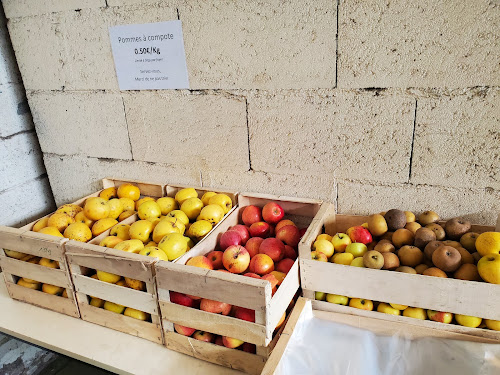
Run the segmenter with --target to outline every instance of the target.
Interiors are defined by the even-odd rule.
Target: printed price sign
[[[147,24],[113,26],[109,28],[112,49],[120,90],[174,89],[185,89],[189,88],[187,69],[184,47],[181,21],[177,20]]]

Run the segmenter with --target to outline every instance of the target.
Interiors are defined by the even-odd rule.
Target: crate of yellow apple
[[[72,316],[79,317],[79,313],[67,262],[64,255],[65,249],[64,245],[69,239],[85,242],[105,231],[120,220],[127,220],[126,208],[130,207],[130,202],[119,197],[117,193],[121,185],[122,197],[141,194],[140,187],[146,191],[157,191],[160,195],[164,186],[130,181],[112,179],[103,179],[104,189],[71,203],[60,206],[55,212],[44,217],[21,228],[0,227],[0,260],[9,295],[13,298]]]
[[[425,310],[452,313],[460,317],[456,322],[474,320],[488,321],[490,326],[498,327],[495,322],[500,321],[500,299],[491,297],[500,294],[500,227],[472,224],[464,218],[451,218],[443,221],[435,211],[416,213],[394,209],[368,216],[342,215],[335,214],[333,207],[325,208],[316,216],[315,226],[299,246],[302,285],[304,296],[314,300],[317,292],[338,296],[355,296],[368,301],[383,301]]]
[[[163,342],[155,285],[153,264],[158,260],[173,261],[186,253],[206,236],[225,216],[233,207],[236,197],[235,193],[225,193],[187,187],[174,187],[168,186],[160,192],[150,191],[148,196],[133,200],[139,196],[130,197],[134,202],[135,212],[123,221],[112,226],[87,243],[70,240],[65,247],[82,319],[159,343]],[[97,203],[94,211],[103,210]]]

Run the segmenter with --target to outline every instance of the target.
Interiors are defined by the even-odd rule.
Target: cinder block
[[[35,131],[28,133],[22,133],[6,139],[0,139],[0,160],[3,160],[0,164],[0,179],[1,183],[0,190],[5,190],[15,186],[25,181],[31,180],[45,173],[42,157]]]
[[[29,107],[26,98],[24,89],[21,84],[7,84],[3,85],[0,85],[0,117],[1,121],[0,132],[0,137],[6,137],[19,132],[33,129],[33,123]]]
[[[333,88],[335,84],[336,28],[336,1],[326,0],[318,0],[312,3],[303,1],[288,2],[274,0],[263,3],[248,1],[205,1],[189,0],[180,4],[179,13],[182,24],[189,72],[190,86],[195,89],[214,88],[224,89],[239,88],[265,89],[284,88]]]
[[[500,191],[491,189],[457,189],[439,186],[402,184],[392,185],[374,185],[362,182],[338,181],[338,212],[342,214],[356,214],[367,215],[395,208],[411,211],[418,214],[426,210],[436,211],[443,220],[458,216],[464,217],[474,223],[488,225],[495,225],[500,209]]]
[[[254,170],[284,174],[307,175],[327,175],[331,173],[334,177],[348,179],[362,179],[385,182],[406,182],[408,178],[415,102],[412,98],[395,93],[359,92],[335,90],[316,92],[273,92],[258,94],[254,97],[249,97],[248,111],[249,115],[251,165]]]
[[[100,92],[34,92],[28,97],[41,147],[44,153],[69,154],[81,154],[87,156],[127,159],[131,159],[131,151],[122,99],[119,94]]]
[[[497,1],[443,1],[425,0],[416,2],[400,0],[383,3],[377,0],[347,0],[341,2],[339,9],[338,87],[344,88],[375,87],[445,87],[454,88],[480,86],[498,86],[500,82],[500,49],[498,44],[500,25],[500,14]]]
[[[416,125],[411,182],[419,184],[444,185],[452,187],[462,187],[475,189],[489,187],[500,191],[500,88],[486,90],[472,90],[463,95],[450,97],[446,96],[419,99],[416,120]]]
[[[43,15],[35,17],[20,18],[11,20],[8,25],[13,47],[15,51],[20,71],[22,75],[25,88],[28,90],[60,90],[65,84],[66,76],[64,44],[62,32],[63,24],[60,14],[54,13],[47,15]]]
[[[132,179],[148,182],[164,184],[170,183],[201,186],[200,171],[193,166],[188,164],[182,167],[163,164],[159,164],[135,161],[128,161],[109,159],[88,158],[79,156],[63,156],[44,154],[44,160],[56,202],[59,205],[73,201],[91,193],[101,188],[100,179],[110,177]]]
[[[47,177],[42,177],[21,184],[15,187],[0,192],[0,221],[0,225],[13,226],[18,226],[26,224],[43,216],[48,213],[53,211],[55,207],[49,183]]]
[[[174,91],[148,92],[144,91],[136,93],[127,93],[124,97],[126,112],[133,152],[135,160],[173,164],[195,164],[199,169],[208,168],[220,168],[243,171],[249,169],[248,158],[248,140],[245,98],[206,92],[192,94],[187,91]]]
[[[0,5],[0,85],[11,83],[18,83],[21,81],[14,54],[11,44],[9,35],[7,30],[6,21]]]
[[[254,192],[271,194],[281,196],[286,196],[316,199],[332,202],[336,201],[336,192],[333,175],[304,176],[300,175],[268,173],[263,172],[251,171],[228,173],[222,170],[203,170],[202,175],[203,187],[225,188],[241,192]]]
[[[2,0],[2,2],[7,18],[23,17],[28,16],[33,16],[50,13],[73,10],[78,10],[88,8],[106,7],[106,0],[87,0],[83,1],[79,0],[8,0]]]

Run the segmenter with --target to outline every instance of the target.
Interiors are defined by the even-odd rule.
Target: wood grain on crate
[[[328,262],[320,262],[311,259],[311,247],[317,236],[322,233],[324,227],[326,233],[333,235],[338,232],[345,232],[347,228],[366,222],[367,216],[344,215],[336,215],[332,207],[323,206],[311,225],[309,233],[299,244],[299,252],[302,288],[305,297],[314,299],[314,292],[318,291],[346,296],[400,304],[491,319],[500,320],[500,298],[492,298],[500,293],[500,286],[484,282],[467,281],[450,278],[441,278],[390,271],[347,266]],[[472,225],[472,230],[480,233],[495,230],[493,226]]]

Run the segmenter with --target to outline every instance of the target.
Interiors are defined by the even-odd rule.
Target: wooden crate
[[[499,343],[500,331],[488,331],[488,335],[477,332],[486,330],[458,326],[457,330],[449,329],[452,325],[430,321],[426,321],[400,316],[396,316],[370,311],[366,311],[319,301],[311,301],[303,297],[299,298],[273,351],[263,370],[261,375],[269,375],[274,374],[290,340],[292,334],[300,317],[307,305],[311,302],[313,316],[325,320],[348,325],[370,331],[378,335],[387,336],[401,336],[408,339],[415,339],[429,337],[485,343]],[[352,310],[359,310],[355,314],[351,314]]]
[[[339,232],[345,232],[347,228],[366,222],[368,216],[336,215],[332,206],[325,205],[315,218],[309,232],[303,239],[299,245],[299,252],[302,290],[305,297],[314,299],[314,292],[317,291],[383,302],[393,303],[491,319],[500,320],[500,299],[494,297],[500,295],[500,285],[483,282],[467,281],[449,278],[443,278],[389,271],[348,266],[327,262],[316,261],[311,259],[311,247],[317,236],[321,233],[327,233],[333,235]],[[496,229],[492,226],[472,225],[471,230],[479,233]],[[500,230],[498,224],[496,230]]]
[[[313,217],[319,210],[321,205],[320,201],[254,194],[238,194],[238,206],[210,235],[174,263],[161,261],[155,264],[158,293],[166,346],[171,349],[208,361],[252,374],[260,373],[277,340],[278,335],[273,336],[274,329],[291,302],[299,287],[298,264],[297,260],[278,290],[273,297],[270,283],[262,280],[183,265],[193,256],[204,255],[216,248],[219,237],[231,227],[241,222],[241,214],[244,207],[252,204],[262,207],[270,201],[277,201],[284,209],[288,217],[293,219],[298,225],[309,225]],[[171,303],[169,294],[170,290],[228,303],[233,305],[255,310],[255,323],[245,321],[231,317],[219,315]],[[257,353],[253,354],[200,341],[176,333],[173,329],[173,323],[243,340],[257,345]]]
[[[98,246],[101,240],[109,234],[109,229],[87,243],[69,241],[65,244],[66,254],[78,304],[82,319],[97,324],[155,342],[160,344],[164,343],[157,301],[154,271],[153,265],[157,259],[141,255]],[[151,321],[142,321],[120,314],[115,313],[89,305],[91,295],[92,296],[128,307],[143,311],[151,315]],[[146,291],[140,291],[108,283],[89,277],[93,270],[100,270],[145,282]],[[151,196],[157,198],[164,196],[165,187],[161,185],[135,181],[127,181],[112,179],[103,179],[103,188],[121,185],[121,183],[132,182],[141,189],[141,196]],[[130,224],[139,219],[136,214],[120,222],[124,224]]]

